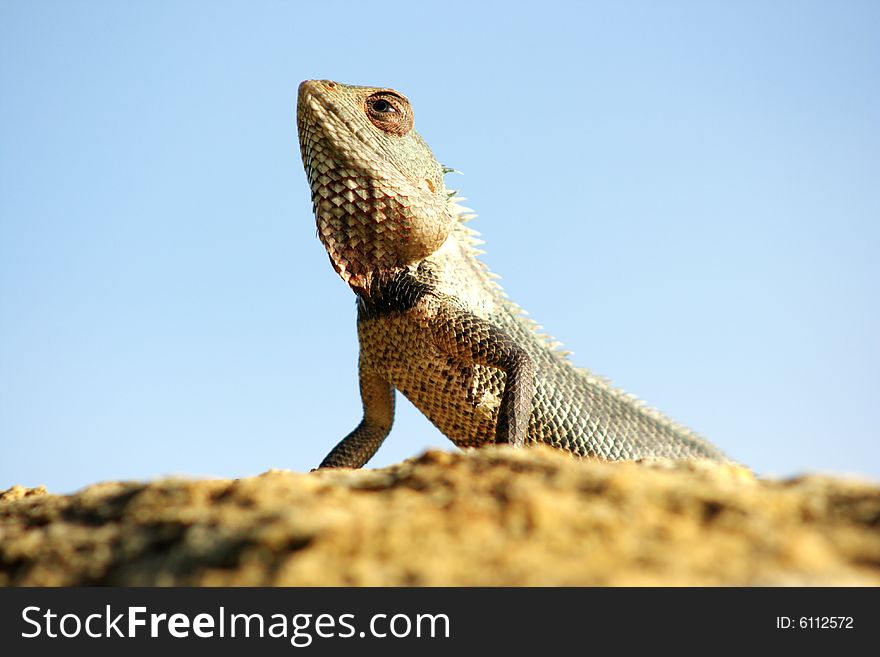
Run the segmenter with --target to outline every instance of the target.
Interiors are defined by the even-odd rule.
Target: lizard
[[[298,88],[297,125],[302,160],[309,184],[318,235],[336,272],[356,295],[359,351],[358,375],[363,411],[362,421],[331,450],[318,467],[361,467],[373,456],[392,428],[396,391],[403,393],[452,443],[465,448],[497,443],[518,446],[543,442],[578,456],[609,460],[635,460],[654,457],[730,460],[719,448],[588,370],[574,366],[570,356],[510,299],[481,258],[479,234],[466,223],[476,216],[460,203],[465,200],[446,187],[444,176],[454,170],[441,165],[415,129],[412,104],[402,93],[391,88],[356,86],[325,80],[305,80]]]

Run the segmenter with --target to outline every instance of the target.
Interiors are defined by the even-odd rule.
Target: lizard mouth
[[[299,85],[297,108],[299,135],[304,147],[314,140],[323,137],[335,142],[341,140],[341,135],[353,134],[365,145],[369,145],[363,134],[367,126],[356,126],[350,117],[352,113],[344,108],[338,100],[332,97],[333,90],[337,88],[334,82],[306,80]]]
[[[330,105],[326,94],[335,87],[335,83],[325,81],[309,80],[305,80],[299,85],[298,92],[298,101],[297,103],[298,115],[304,116],[310,113],[316,113],[320,114],[324,113],[326,107]]]
[[[334,170],[353,168],[349,149],[337,147],[351,139],[352,128],[345,119],[343,109],[339,106],[340,100],[330,97],[336,84],[328,81],[306,80],[300,84],[298,91],[297,110],[297,122],[301,156],[309,184],[314,194],[316,186]]]
[[[297,116],[298,130],[303,160],[308,169],[309,162],[320,150],[325,157],[330,149],[337,164],[355,169],[370,170],[376,162],[389,162],[390,158],[380,140],[376,138],[377,129],[369,122],[356,95],[345,93],[340,84],[327,80],[305,80],[298,87]],[[332,149],[320,147],[320,141],[334,145]]]

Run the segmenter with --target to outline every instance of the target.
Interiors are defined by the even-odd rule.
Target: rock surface
[[[812,475],[784,481],[757,480],[743,467],[696,462],[610,463],[578,460],[544,447],[521,450],[493,447],[460,453],[433,452],[382,470],[326,471],[306,474],[278,471],[240,480],[162,480],[149,483],[101,483],[64,497],[16,486],[0,494],[0,585],[820,585],[880,585],[880,485]]]

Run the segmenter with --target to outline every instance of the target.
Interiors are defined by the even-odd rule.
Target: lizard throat
[[[311,161],[309,175],[318,236],[325,247],[335,271],[359,294],[368,291],[375,272],[399,269],[423,259],[438,249],[446,239],[452,226],[453,219],[446,209],[434,207],[434,203],[424,201],[422,194],[413,194],[411,190],[401,190],[393,181],[372,179],[360,171],[339,166],[327,157]]]
[[[317,231],[335,270],[346,283],[360,293],[369,290],[375,272],[399,269],[425,258],[441,246],[448,234],[448,228],[439,222],[422,222],[414,209],[386,190],[354,177],[343,177],[340,182],[318,187],[313,194]]]

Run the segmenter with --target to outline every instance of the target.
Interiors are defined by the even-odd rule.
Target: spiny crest
[[[562,344],[544,331],[543,327],[530,317],[528,312],[510,299],[498,281],[501,277],[490,270],[486,264],[478,256],[484,254],[485,250],[477,248],[485,243],[479,232],[466,224],[478,216],[472,209],[461,204],[467,199],[459,195],[459,190],[448,190],[448,206],[450,214],[458,220],[453,230],[460,244],[464,245],[469,251],[488,282],[508,309],[524,325],[529,328],[542,345],[552,354],[572,366],[570,358],[573,352],[561,348]],[[574,366],[580,373],[585,376],[590,384],[607,391],[630,405],[640,409],[657,422],[692,437],[699,438],[698,434],[690,429],[679,424],[654,407],[650,406],[635,395],[614,386],[610,379],[597,375],[590,370]],[[443,173],[462,173],[443,165]]]
[[[567,350],[561,349],[562,343],[543,331],[543,327],[531,318],[528,312],[510,299],[498,281],[501,277],[490,270],[487,264],[478,257],[485,254],[486,250],[478,248],[485,243],[479,232],[466,224],[478,216],[473,209],[462,205],[466,198],[458,195],[459,190],[448,190],[448,207],[450,214],[458,220],[453,230],[460,244],[464,245],[473,257],[478,266],[483,273],[489,285],[496,293],[508,310],[525,326],[530,330],[543,346],[547,348],[548,352],[563,360],[568,360],[572,352]],[[462,173],[443,165],[443,173]]]

